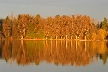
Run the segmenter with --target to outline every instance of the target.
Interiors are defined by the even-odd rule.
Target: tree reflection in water
[[[14,41],[10,40],[7,40],[0,42],[0,53],[1,51],[0,55],[3,60],[4,58],[6,62],[10,62],[11,65],[13,61],[16,61],[18,65],[25,65],[34,64],[39,65],[41,62],[46,61],[48,63],[54,63],[56,65],[64,65],[81,66],[85,66],[93,62],[99,60],[97,59],[101,59],[103,60],[103,64],[105,64],[107,60],[108,54],[107,44],[108,44],[107,42],[99,41],[80,41],[64,40],[42,40],[44,41],[36,40],[12,40]]]

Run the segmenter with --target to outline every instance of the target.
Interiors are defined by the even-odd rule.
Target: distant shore
[[[7,39],[3,38],[2,40],[44,40],[42,41],[47,40],[60,40],[73,41],[108,41],[108,40],[90,40],[78,39],[11,39],[5,38]],[[0,40],[1,40],[1,39],[0,38]]]

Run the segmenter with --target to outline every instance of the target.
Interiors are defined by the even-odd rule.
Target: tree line
[[[54,17],[48,16],[50,17],[45,18],[41,17],[40,14],[35,15],[23,14],[19,14],[18,16],[14,17],[13,14],[10,16],[8,16],[4,19],[0,19],[0,34],[1,34],[0,36],[4,38],[21,39],[80,39],[84,40],[82,39],[93,40],[103,40],[107,39],[108,31],[108,22],[107,18],[103,18],[105,19],[101,22],[98,21],[94,19],[90,18],[90,16],[84,15],[73,15],[69,16],[65,15],[59,16],[61,15],[57,15]]]

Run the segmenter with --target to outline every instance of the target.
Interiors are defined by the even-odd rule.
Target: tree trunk
[[[66,41],[67,39],[67,34],[66,36]]]
[[[56,35],[56,39],[57,41],[57,37]]]

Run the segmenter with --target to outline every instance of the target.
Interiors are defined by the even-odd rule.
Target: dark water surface
[[[17,40],[9,41],[11,40],[7,40],[5,41],[1,41],[0,44],[0,72],[107,72],[108,70],[108,65],[107,61],[108,55],[108,42],[100,41],[81,41],[63,40],[52,40],[54,41],[48,40],[44,41],[26,40]]]

